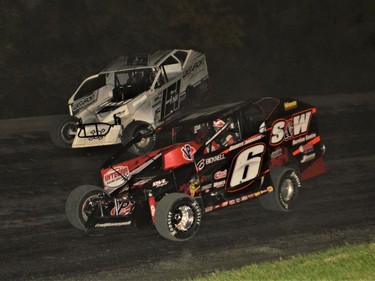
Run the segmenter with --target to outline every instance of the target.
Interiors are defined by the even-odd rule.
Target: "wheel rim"
[[[285,202],[287,202],[291,200],[294,194],[294,185],[292,180],[287,178],[287,179],[284,180],[281,186],[280,191],[281,199]]]
[[[178,206],[174,213],[173,218],[173,224],[176,230],[183,232],[184,232],[190,229],[194,223],[195,219],[195,215],[194,212],[190,206],[186,205],[180,205],[182,206]]]
[[[150,144],[151,144],[152,139],[151,135],[150,137],[144,138],[142,138],[139,142],[135,144],[138,148],[142,150],[147,149]],[[146,133],[149,131],[145,130],[140,130],[140,133]]]
[[[92,195],[86,199],[82,205],[82,207],[81,214],[84,221],[87,222],[87,221],[89,217],[93,212],[95,208],[95,206],[99,197],[98,195]]]
[[[77,130],[75,123],[71,122],[69,123],[68,123],[64,126],[63,127],[61,131],[61,135],[63,139],[67,142],[72,142],[76,134],[76,130]]]

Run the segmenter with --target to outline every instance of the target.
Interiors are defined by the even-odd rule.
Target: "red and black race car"
[[[303,180],[322,174],[326,171],[323,158],[325,149],[318,132],[315,107],[298,100],[290,98],[282,99],[270,97],[214,106],[196,111],[164,125],[157,133],[168,132],[171,140],[169,144],[146,155],[122,161],[118,160],[121,152],[114,155],[102,166],[101,173],[104,187],[88,185],[79,186],[71,192],[66,203],[66,216],[72,225],[82,231],[94,227],[103,227],[135,224],[140,227],[146,224],[154,224],[159,234],[170,240],[179,241],[190,239],[198,231],[204,215],[213,211],[259,197],[261,205],[268,209],[287,212],[292,209]],[[126,151],[128,147],[155,132],[149,131],[134,137],[122,150]]]

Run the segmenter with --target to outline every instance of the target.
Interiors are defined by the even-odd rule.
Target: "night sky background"
[[[118,56],[134,53],[153,52],[160,49],[193,48],[206,54],[208,63],[212,96],[218,102],[224,102],[262,96],[324,95],[328,94],[368,92],[375,90],[375,0],[240,0],[236,1],[220,0],[205,1],[201,0],[126,0],[122,1],[112,0],[0,0],[0,119],[67,113],[67,101],[84,78],[98,72]]]

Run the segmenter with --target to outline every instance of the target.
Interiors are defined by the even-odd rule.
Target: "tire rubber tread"
[[[80,213],[82,209],[82,204],[88,196],[97,191],[101,191],[104,192],[103,188],[97,186],[91,185],[82,185],[73,190],[69,195],[66,201],[65,208],[65,214],[69,222],[76,228],[84,231],[86,230],[85,226],[85,222],[83,222],[81,218]]]
[[[295,170],[291,168],[287,167],[275,167],[271,168],[271,178],[274,185],[274,191],[270,193],[268,193],[259,197],[259,200],[262,206],[266,209],[275,211],[288,212],[292,210],[290,209],[285,209],[281,204],[278,197],[279,195],[278,193],[283,177],[289,173],[295,172]]]
[[[61,134],[61,130],[64,125],[71,122],[77,122],[78,120],[77,118],[69,115],[63,115],[65,116],[60,116],[53,121],[50,128],[49,133],[52,143],[58,147],[66,149],[68,148],[72,148],[72,142],[67,142],[62,139]]]

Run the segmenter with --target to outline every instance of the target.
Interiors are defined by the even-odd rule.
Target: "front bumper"
[[[112,145],[121,143],[121,138],[123,129],[122,125],[118,124],[113,125],[106,123],[92,123],[90,124],[82,124],[78,125],[77,133],[73,141],[72,148],[79,148],[88,147],[101,146]]]

